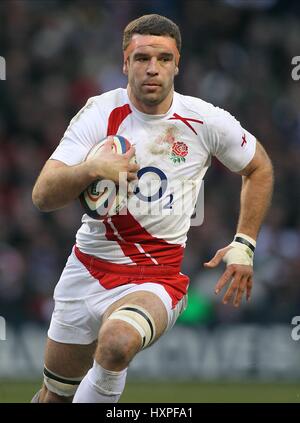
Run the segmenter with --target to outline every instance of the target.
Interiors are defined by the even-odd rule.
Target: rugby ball
[[[127,205],[127,187],[123,187],[121,188],[112,181],[106,180],[95,180],[80,194],[79,198],[84,211],[92,218],[100,220],[113,215],[119,214],[122,209]],[[112,151],[118,154],[125,154],[130,149],[131,145],[127,139],[116,134],[113,139]],[[95,156],[107,140],[107,137],[92,147],[85,160],[88,160]],[[134,161],[135,157],[131,160]]]

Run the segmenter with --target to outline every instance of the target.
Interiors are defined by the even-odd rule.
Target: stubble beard
[[[162,87],[162,91],[159,93],[148,93],[148,94],[143,92],[142,87],[139,88],[141,89],[136,89],[134,93],[137,99],[141,102],[148,106],[154,106],[158,105],[163,102],[168,95],[172,87],[172,85],[169,86],[171,87]]]

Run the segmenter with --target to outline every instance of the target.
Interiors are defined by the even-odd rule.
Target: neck
[[[170,108],[172,104],[173,99],[174,89],[172,88],[167,96],[161,103],[153,105],[149,105],[144,103],[136,98],[133,93],[129,85],[127,85],[127,90],[128,96],[130,100],[137,110],[138,110],[143,113],[148,114],[156,115],[163,114],[167,113]]]

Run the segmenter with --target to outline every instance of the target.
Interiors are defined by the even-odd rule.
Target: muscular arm
[[[240,203],[240,212],[237,230],[238,233],[243,233],[250,236],[251,238],[256,239],[265,215],[270,205],[273,188],[273,170],[271,162],[266,152],[260,143],[257,141],[256,152],[254,157],[251,161],[240,173],[242,176],[242,185]]]
[[[242,176],[242,183],[240,213],[237,229],[237,233],[241,233],[250,237],[256,240],[261,224],[270,204],[273,188],[273,170],[271,162],[266,152],[259,142],[257,142],[255,155],[251,161],[240,173]],[[238,307],[241,303],[244,292],[246,292],[247,301],[250,299],[253,281],[253,269],[252,265],[239,264],[232,260],[230,265],[226,259],[232,246],[230,246],[220,249],[210,261],[203,265],[208,268],[214,268],[224,259],[228,265],[226,269],[218,281],[215,288],[216,295],[229,283],[228,287],[223,298],[223,303],[226,304],[232,300],[234,305]]]
[[[32,194],[32,199],[35,206],[42,211],[52,211],[61,208],[65,206],[78,197],[81,192],[94,180],[90,172],[86,162],[75,166],[69,166],[57,160],[48,160],[42,170],[34,186]]]
[[[132,147],[123,155],[116,154],[112,152],[112,140],[108,140],[98,153],[94,158],[74,166],[69,166],[57,160],[48,160],[41,172],[35,184],[32,194],[32,199],[35,206],[42,211],[51,211],[61,208],[65,206],[78,197],[81,192],[91,183],[97,179],[107,179],[118,183],[119,173],[123,172],[127,173],[127,180],[130,181],[136,178],[136,173],[138,169],[137,165],[129,162],[134,154],[134,148]]]

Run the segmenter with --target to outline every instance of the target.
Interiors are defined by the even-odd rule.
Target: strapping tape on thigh
[[[120,307],[111,314],[108,318],[110,320],[115,319],[122,320],[128,323],[132,326],[138,331],[141,336],[142,340],[142,348],[144,348],[148,345],[154,340],[155,336],[155,324],[153,319],[146,309],[136,305],[127,304]]]

